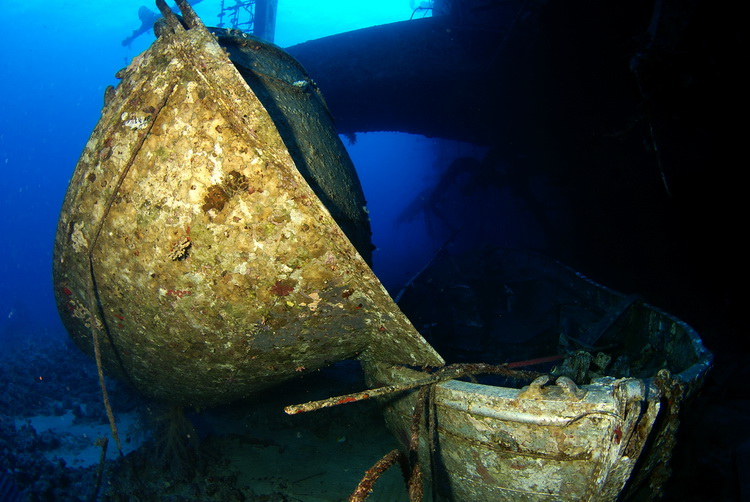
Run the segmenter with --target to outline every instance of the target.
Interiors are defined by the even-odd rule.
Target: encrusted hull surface
[[[101,347],[101,363],[107,372],[128,381],[145,394],[173,403],[201,407],[227,403],[338,360],[368,356],[418,365],[441,365],[442,359],[422,338],[394,304],[351,240],[369,253],[369,227],[359,184],[341,144],[324,141],[322,147],[336,150],[325,158],[344,158],[338,165],[306,166],[308,181],[297,166],[307,153],[292,152],[269,113],[186,2],[180,2],[185,24],[160,5],[167,21],[155,43],[124,70],[76,167],[62,208],[54,248],[53,281],[58,308],[64,324],[79,347],[94,356],[94,338]],[[316,114],[316,127],[332,129],[298,83],[288,82],[289,92],[300,97],[298,114]],[[347,237],[332,212],[350,229]],[[325,182],[326,169],[335,174]]]
[[[713,359],[695,331],[683,322],[636,298],[625,296],[596,283],[553,260],[528,252],[495,248],[465,255],[439,257],[403,294],[401,305],[416,325],[430,326],[430,339],[437,347],[450,346],[465,359],[485,357],[489,363],[531,362],[539,365],[528,368],[552,373],[521,389],[512,380],[473,382],[453,380],[435,386],[433,399],[436,436],[431,442],[425,424],[420,433],[420,462],[439,501],[585,501],[642,500],[656,499],[667,476],[681,410],[701,386]],[[417,394],[413,391],[380,400],[390,430],[407,445]],[[392,385],[424,378],[423,372],[376,362],[364,362],[369,387]],[[461,309],[448,308],[461,302]]]

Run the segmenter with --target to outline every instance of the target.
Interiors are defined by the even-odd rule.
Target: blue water
[[[641,98],[627,66],[646,31],[652,6],[637,2],[644,13],[630,33],[613,45],[623,58],[596,57],[597,35],[609,33],[612,19],[585,18],[590,3],[539,2],[551,5],[550,18],[564,20],[546,33],[550,47],[564,41],[561,59],[529,67],[530,96],[515,117],[529,136],[530,149],[518,145],[518,154],[548,155],[550,171],[561,170],[576,183],[566,195],[581,221],[573,234],[551,186],[532,180],[529,187],[552,215],[544,229],[517,192],[496,186],[471,186],[472,198],[458,190],[444,192],[443,202],[454,211],[447,215],[421,208],[410,212],[410,203],[421,193],[435,187],[456,157],[481,159],[487,150],[463,143],[394,132],[356,134],[356,143],[343,138],[362,182],[372,222],[375,272],[392,294],[396,294],[458,230],[464,246],[486,243],[533,249],[545,248],[552,227],[584,264],[603,275],[594,278],[628,293],[645,293],[648,300],[690,322],[717,329],[707,331],[712,343],[736,358],[720,382],[747,382],[747,377],[732,378],[733,371],[747,375],[745,352],[735,350],[734,330],[739,314],[736,292],[742,285],[738,263],[745,263],[745,247],[736,236],[745,234],[746,190],[736,177],[738,159],[744,159],[744,131],[721,114],[739,107],[742,81],[737,75],[741,31],[729,21],[743,19],[730,13],[706,17],[706,3],[694,18],[706,22],[686,34],[687,43],[667,47],[668,76],[651,90],[669,95],[655,112],[664,123],[659,145],[666,171],[658,172],[652,137],[646,132]],[[51,281],[52,247],[60,208],[76,162],[99,118],[105,88],[118,82],[114,74],[150,45],[155,36],[148,30],[125,47],[121,42],[140,26],[137,9],[144,5],[156,12],[151,0],[60,1],[0,0],[0,307],[0,364],[20,353],[29,358],[1,382],[0,405],[12,385],[25,415],[51,413],[34,396],[70,367],[57,367],[47,354],[34,349],[51,347],[59,357],[76,361],[75,389],[60,383],[55,391],[69,394],[64,398],[48,391],[62,417],[92,415],[75,407],[85,402],[101,407],[94,367],[70,345],[55,308]],[[414,15],[415,0],[339,1],[280,0],[274,42],[283,48],[336,33],[407,19]],[[737,432],[734,439],[718,438],[724,459],[735,458],[734,442],[747,441],[747,391],[724,390],[722,396],[743,395],[740,412],[716,412],[718,418],[734,417],[733,427],[709,427]],[[207,26],[218,25],[220,0],[202,0],[194,8]],[[349,430],[327,442],[327,458],[340,455],[339,445],[351,446],[356,434]],[[129,404],[113,385],[117,412],[127,413]],[[0,418],[0,452],[9,425]],[[32,425],[15,425],[14,437],[22,437]],[[564,144],[572,139],[587,147],[569,151]],[[40,449],[53,440],[33,435]],[[550,144],[567,156],[568,164],[558,159]],[[534,110],[537,84],[544,101]],[[612,137],[628,145],[610,149]],[[0,409],[0,416],[19,415],[14,410]],[[564,22],[584,18],[572,29]],[[0,486],[11,485],[0,471]],[[365,469],[377,456],[361,460]],[[701,37],[701,28],[717,28]],[[577,60],[578,50],[588,55]]]
[[[4,236],[0,246],[0,374],[3,388],[0,398],[0,448],[9,453],[0,457],[0,480],[4,488],[0,500],[10,500],[17,492],[14,485],[37,495],[46,491],[49,482],[58,497],[76,497],[63,478],[71,471],[59,468],[51,472],[44,458],[78,452],[66,458],[70,468],[91,466],[98,458],[98,449],[92,446],[95,436],[108,435],[93,362],[70,345],[54,304],[51,276],[52,248],[60,208],[79,156],[99,118],[106,86],[118,84],[114,74],[151,45],[155,37],[150,29],[125,46],[122,41],[141,25],[137,13],[143,1],[69,2],[51,5],[47,2],[0,2],[0,164],[2,168],[0,199]],[[484,151],[464,144],[393,132],[358,134],[355,144],[344,138],[364,188],[372,221],[375,271],[390,290],[396,292],[425,266],[448,234],[430,216],[419,212],[399,221],[399,216],[414,196],[437,182],[441,173],[455,156],[480,156]],[[274,43],[283,47],[358,28],[408,19],[414,14],[408,0],[382,1],[366,4],[280,0]],[[380,425],[359,421],[366,431],[328,427],[333,439],[315,447],[348,448],[349,478],[339,492],[348,494],[366,468],[384,452],[370,453],[372,438],[383,449],[394,441]],[[132,398],[112,381],[108,385],[120,427],[127,431],[127,414],[133,411]],[[218,25],[219,0],[204,0],[194,7],[207,26]],[[126,433],[125,454],[141,443]],[[83,473],[79,485],[88,493],[92,486]],[[107,458],[117,457],[111,440]],[[81,433],[89,437],[74,447]],[[333,459],[339,452],[320,454]],[[306,477],[291,471],[291,477]],[[2,472],[14,471],[12,478]],[[263,423],[253,429],[263,431]]]
[[[51,278],[52,248],[60,207],[79,156],[99,118],[105,88],[118,82],[114,75],[154,41],[153,31],[147,31],[125,46],[121,42],[141,25],[137,14],[144,1],[63,2],[19,1],[0,0],[0,160],[1,171],[0,204],[3,238],[0,244],[0,377],[3,391],[0,400],[0,449],[7,448],[0,458],[0,500],[16,500],[16,486],[35,494],[47,493],[48,500],[77,500],[76,492],[85,500],[93,485],[86,473],[74,489],[63,467],[50,472],[45,455],[63,455],[72,448],[78,457],[67,457],[68,468],[85,467],[98,460],[98,448],[93,446],[94,437],[108,434],[93,363],[67,343],[67,335],[55,308]],[[450,160],[440,157],[436,140],[394,133],[360,135],[356,144],[349,145],[366,191],[373,222],[377,269],[394,290],[423,266],[436,245],[424,237],[423,222],[396,227],[393,220],[412,192],[433,179],[436,165]],[[413,11],[407,0],[368,3],[280,0],[274,43],[283,47],[343,31],[411,18]],[[322,447],[354,449],[361,457],[342,493],[348,493],[368,466],[382,454],[368,455],[372,429],[367,434],[330,427],[331,438]],[[109,389],[125,440],[126,454],[143,438],[130,438],[124,415],[133,410],[131,398],[110,381]],[[195,8],[207,26],[218,25],[219,0],[203,0]],[[381,427],[377,442],[385,448],[391,439]],[[107,457],[117,457],[112,440]],[[253,429],[257,435],[264,428],[262,423]],[[42,432],[51,426],[57,433]],[[290,471],[292,477],[306,477]],[[147,8],[157,10],[150,1]],[[334,458],[336,451],[324,456]]]
[[[135,39],[129,48],[120,43],[141,25],[137,14],[144,1],[61,2],[53,5],[48,2],[3,0],[0,4],[0,150],[0,163],[3,177],[0,186],[0,211],[3,216],[3,241],[0,245],[0,335],[2,339],[62,333],[51,292],[51,253],[57,219],[67,185],[81,151],[99,117],[105,86],[117,84],[114,74],[155,40],[151,30]],[[407,232],[406,247],[397,250],[390,235],[394,213],[407,196],[428,178],[436,160],[435,141],[398,134],[371,134],[362,136],[351,149],[366,191],[374,224],[378,269],[394,287],[430,253],[421,249],[419,233]],[[283,47],[347,30],[408,19],[413,14],[408,0],[392,0],[369,3],[282,0],[279,5],[275,43]],[[194,8],[208,26],[218,25],[219,0],[204,0]],[[406,270],[392,270],[405,262]],[[149,9],[156,12],[156,6],[146,2]]]
[[[84,145],[99,118],[105,86],[118,84],[114,74],[155,40],[151,29],[134,39],[128,47],[121,42],[140,26],[138,11],[141,1],[83,3],[69,2],[52,8],[45,2],[4,2],[0,6],[2,25],[0,47],[2,70],[0,112],[0,161],[4,173],[0,189],[0,209],[4,217],[4,244],[0,246],[0,275],[3,285],[0,295],[0,336],[7,340],[41,333],[62,334],[52,295],[50,275],[52,246],[58,214],[68,182]],[[393,295],[420,271],[456,228],[471,233],[461,221],[445,222],[427,210],[404,216],[408,204],[424,190],[435,186],[451,161],[460,156],[480,158],[486,150],[463,143],[428,138],[402,133],[387,132],[358,134],[355,144],[344,138],[364,188],[372,221],[375,271]],[[395,0],[361,4],[334,1],[316,2],[282,0],[279,5],[275,43],[284,47],[344,31],[409,19],[414,12],[408,0]],[[516,227],[529,223],[514,212],[500,223],[504,233],[504,244],[519,246]],[[203,0],[194,7],[207,26],[219,25],[219,1]],[[488,207],[463,207],[462,212],[487,211]],[[487,201],[497,194],[484,194]]]

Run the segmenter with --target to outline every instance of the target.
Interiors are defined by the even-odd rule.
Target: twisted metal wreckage
[[[409,456],[394,451],[368,473],[351,500],[364,500],[383,469],[399,461],[409,481],[411,500],[421,500],[423,484],[429,483],[435,497],[450,500],[505,499],[614,500],[632,476],[657,493],[661,478],[653,475],[674,440],[679,403],[699,386],[711,360],[692,329],[643,303],[630,301],[577,275],[533,257],[493,256],[494,267],[526,271],[541,269],[579,296],[566,303],[592,304],[597,314],[580,321],[580,331],[592,334],[585,348],[635,335],[622,352],[633,357],[648,345],[660,355],[638,375],[602,375],[588,384],[559,374],[555,385],[545,385],[550,378],[494,362],[448,366],[399,309],[368,266],[371,250],[368,218],[361,187],[317,87],[293,57],[269,43],[233,32],[211,34],[185,0],[178,1],[182,19],[157,0],[165,21],[157,26],[158,40],[119,74],[121,83],[108,91],[104,111],[76,167],[61,213],[55,242],[53,271],[56,301],[64,324],[78,347],[95,358],[115,441],[119,441],[104,383],[104,371],[125,381],[145,395],[179,405],[203,408],[231,402],[342,359],[359,358],[371,386],[381,389],[288,409],[290,413],[377,396],[395,433],[408,439]],[[456,379],[478,372],[534,380],[524,389],[464,382]],[[519,278],[505,277],[495,282],[509,284]],[[430,375],[415,368],[440,368]]]

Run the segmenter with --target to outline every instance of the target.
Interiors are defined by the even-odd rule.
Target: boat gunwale
[[[699,360],[681,371],[670,376],[686,385],[705,376],[713,363],[713,354],[705,348],[697,332],[691,326],[677,318],[647,303],[643,303],[643,307],[651,310],[660,315],[665,317],[684,330],[684,334],[689,338],[694,355]],[[438,387],[464,392],[471,395],[483,395],[489,397],[498,397],[495,389],[506,389],[520,394],[520,389],[502,386],[455,380],[439,383]],[[637,378],[646,384],[647,388],[653,389],[655,375],[644,378]],[[579,385],[579,388],[589,393],[594,385],[599,387],[599,383]],[[658,399],[658,392],[648,392],[647,399]]]
[[[533,269],[544,270],[545,274],[540,274],[540,279],[546,280],[546,277],[555,278],[558,282],[563,280],[562,275],[568,274],[580,281],[596,293],[608,294],[619,299],[626,299],[628,295],[597,282],[586,275],[557,260],[536,252],[511,248],[497,248],[498,260],[506,259],[518,265],[523,260],[528,268],[533,261]],[[701,380],[709,370],[713,362],[713,354],[706,349],[697,331],[686,322],[645,301],[635,302],[641,308],[667,320],[680,329],[688,339],[695,362],[678,372],[670,376],[685,385]],[[474,395],[479,394],[491,394],[485,389],[494,389],[498,388],[511,389],[515,388],[456,380],[440,383],[439,387],[449,383],[455,386],[464,388],[464,392]],[[653,383],[656,375],[639,378],[646,384],[646,389],[655,390]],[[658,392],[648,392],[648,399],[658,399]],[[591,384],[585,384],[578,387],[588,391]]]

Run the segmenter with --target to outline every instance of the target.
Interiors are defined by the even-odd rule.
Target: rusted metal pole
[[[294,414],[316,410],[328,407],[360,401],[372,398],[400,392],[469,375],[486,374],[497,374],[513,378],[532,380],[542,374],[536,372],[512,369],[507,365],[494,365],[482,363],[474,364],[455,364],[441,368],[427,377],[409,382],[375,388],[363,391],[285,407],[284,411],[288,414]]]

